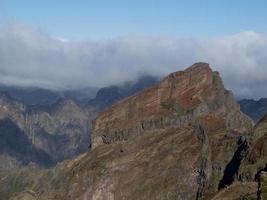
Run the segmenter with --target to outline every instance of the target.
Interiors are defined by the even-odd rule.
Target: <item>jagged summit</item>
[[[188,72],[198,70],[202,70],[207,69],[211,70],[210,65],[208,63],[202,62],[198,62],[196,63],[195,63],[191,66],[184,70],[184,71]]]
[[[142,92],[121,101],[102,113],[94,120],[93,125],[92,144],[93,148],[101,144],[109,144],[116,141],[122,141],[126,140],[134,135],[138,135],[146,131],[151,131],[157,129],[163,129],[173,127],[179,127],[195,121],[201,119],[204,124],[205,120],[208,124],[210,115],[222,118],[227,128],[243,131],[247,130],[251,124],[251,120],[241,113],[238,105],[235,101],[231,91],[225,89],[218,72],[213,72],[208,63],[196,63],[185,70],[172,73],[165,78],[158,84]],[[235,120],[233,117],[235,114]]]
[[[252,120],[240,112],[239,105],[235,102],[232,92],[225,89],[218,72],[213,72],[207,63],[197,63],[183,71],[172,73],[156,85],[144,91],[123,100],[103,112],[93,121],[92,148],[87,154],[76,159],[62,164],[47,173],[45,172],[42,177],[25,187],[16,195],[23,195],[27,188],[33,188],[39,199],[80,200],[104,200],[108,199],[112,200],[183,199],[193,200],[210,199],[210,195],[232,184],[238,177],[242,160],[248,150],[248,139],[252,134],[253,124]],[[0,186],[9,185],[8,178]]]

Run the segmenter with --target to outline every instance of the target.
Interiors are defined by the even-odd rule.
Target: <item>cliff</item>
[[[155,130],[161,130],[176,127],[181,127],[185,125],[199,123],[208,123],[212,120],[221,119],[221,125],[227,129],[236,130],[243,132],[247,130],[251,124],[247,117],[241,113],[238,105],[235,101],[231,92],[224,89],[221,79],[218,73],[211,70],[208,64],[204,63],[198,63],[183,71],[176,72],[169,75],[157,85],[145,91],[125,99],[99,115],[93,122],[92,147],[94,148],[101,144],[107,144],[128,139],[144,133]]]
[[[103,112],[93,121],[92,140],[92,150],[76,159],[59,164],[56,168],[46,171],[38,172],[38,178],[33,179],[29,177],[27,181],[18,181],[19,188],[14,191],[3,193],[6,199],[13,198],[47,199],[72,200],[101,200],[112,199],[116,200],[179,199],[211,199],[217,191],[223,192],[228,186],[233,186],[238,179],[239,172],[249,150],[250,139],[253,129],[253,122],[239,110],[239,106],[234,100],[233,94],[224,88],[223,84],[218,72],[213,72],[207,63],[196,63],[185,70],[170,74],[158,84],[144,91],[123,100]],[[6,188],[14,179],[19,180],[27,174],[28,170],[6,176],[0,183],[1,188]]]

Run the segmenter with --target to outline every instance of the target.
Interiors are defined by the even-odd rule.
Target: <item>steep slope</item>
[[[217,72],[212,72],[208,65],[204,63],[197,63],[184,71],[171,74],[158,85],[146,91],[124,100],[98,116],[93,125],[92,143],[92,147],[96,148],[101,145],[114,143],[131,139],[149,133],[153,133],[159,131],[163,133],[172,129],[182,129],[187,126],[192,127],[198,135],[199,146],[193,150],[199,153],[196,157],[198,162],[190,162],[191,172],[181,174],[194,174],[194,170],[198,172],[194,178],[187,177],[186,179],[199,179],[196,184],[194,193],[190,192],[192,194],[201,196],[206,188],[210,191],[215,191],[219,187],[225,187],[233,182],[237,173],[241,161],[236,161],[235,158],[244,151],[245,141],[241,140],[241,135],[251,130],[252,126],[252,122],[240,112],[239,107],[235,101],[231,92],[225,90]],[[185,162],[183,167],[190,170],[190,167],[186,166]],[[189,155],[190,161],[194,161]],[[229,172],[225,176],[224,172]],[[192,141],[195,138],[191,136]]]
[[[258,122],[267,112],[267,98],[263,98],[258,100],[253,100],[245,99],[241,100],[238,102],[240,105],[241,111],[248,115],[249,116],[256,122]]]
[[[218,192],[211,200],[223,199],[227,200],[238,199],[258,199],[262,200],[267,199],[267,164],[267,116],[264,116],[255,126],[253,131],[247,138],[248,144],[248,148],[244,155],[237,175],[238,177],[237,181],[229,187]]]
[[[0,136],[1,144],[0,169],[10,169],[24,165],[27,165],[32,162],[44,166],[50,166],[62,160],[71,158],[74,156],[84,152],[88,149],[89,143],[89,131],[90,115],[94,113],[82,109],[71,101],[65,101],[61,100],[56,103],[49,106],[28,106],[18,101],[12,99],[4,93],[0,97]]]
[[[10,169],[17,164],[26,165],[31,162],[33,162],[43,166],[50,166],[53,162],[49,155],[44,151],[33,146],[32,145],[30,139],[25,135],[23,131],[21,131],[17,125],[9,119],[4,119],[0,121],[0,148],[1,156],[0,165],[0,169]]]
[[[267,169],[267,115],[261,119],[256,125],[252,134],[250,137],[250,146],[248,154],[246,158],[242,164],[241,169],[239,173],[242,180],[257,180],[258,176],[259,175],[261,171],[266,171]]]
[[[0,106],[2,109],[0,113],[1,118],[0,129],[4,130],[5,134],[3,133],[0,139],[7,142],[6,135],[12,142],[12,144],[3,143],[5,150],[0,150],[0,169],[11,169],[23,165],[27,165],[32,162],[44,166],[50,166],[60,161],[71,158],[76,155],[85,152],[90,144],[89,134],[91,130],[91,119],[101,110],[121,99],[155,83],[157,78],[145,76],[134,82],[125,83],[121,86],[114,86],[115,90],[110,87],[104,88],[99,91],[97,97],[91,101],[87,106],[78,106],[73,101],[69,100],[60,99],[60,96],[66,97],[72,99],[80,103],[85,100],[93,88],[88,88],[89,93],[79,97],[77,96],[82,91],[69,91],[53,92],[48,90],[37,88],[22,88],[16,87],[0,86],[0,90],[7,91],[1,93],[0,100]],[[30,151],[13,151],[14,146],[34,148],[38,151],[42,152],[43,156],[38,154],[40,158],[36,158],[36,153]],[[25,138],[18,141],[13,138],[18,137]],[[115,92],[119,90],[119,95]]]
[[[126,99],[110,108],[96,119],[94,124],[93,147],[97,145],[98,136],[105,137],[109,140],[117,140],[112,135],[126,135],[131,137],[140,133],[144,129],[162,129],[174,126],[175,127],[185,124],[192,123],[197,120],[201,120],[207,123],[217,117],[223,118],[222,125],[229,129],[241,131],[247,130],[247,126],[249,126],[248,120],[243,121],[246,117],[239,111],[239,105],[234,101],[232,93],[224,89],[220,78],[217,72],[212,72],[208,65],[204,63],[198,63],[184,71],[173,73],[163,80],[160,84],[132,97]],[[116,131],[116,129],[121,129],[121,131]],[[109,143],[113,141],[106,141]],[[106,133],[104,136],[102,133]]]
[[[36,179],[28,178],[27,182],[19,181],[15,183],[21,187],[5,193],[5,189],[1,193],[7,199],[28,197],[32,199],[46,199],[71,200],[78,199],[83,200],[130,199],[153,199],[157,200],[168,199],[202,199],[233,183],[237,178],[240,166],[243,160],[243,155],[247,150],[247,137],[251,134],[253,122],[241,112],[230,91],[225,90],[218,72],[213,72],[207,63],[197,63],[183,71],[172,73],[156,85],[147,90],[125,99],[119,102],[99,115],[93,122],[92,143],[92,150],[74,160],[62,163],[52,170],[39,172],[40,176]],[[6,188],[14,180],[20,180],[29,172],[14,173],[1,179],[0,188]]]

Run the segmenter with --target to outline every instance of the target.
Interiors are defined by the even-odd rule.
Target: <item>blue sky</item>
[[[52,89],[72,89],[90,86],[101,87],[117,84],[130,80],[134,80],[143,74],[162,76],[175,71],[182,70],[196,62],[206,62],[211,64],[212,69],[220,72],[226,87],[232,90],[239,97],[257,98],[266,97],[267,91],[267,1],[263,0],[169,0],[131,0],[106,0],[88,1],[76,0],[0,0],[0,83],[23,86],[37,86]]]
[[[108,1],[100,0],[38,0],[0,0],[0,20],[5,23],[10,22],[19,22],[42,30],[55,37],[70,39],[108,39],[120,36],[130,35],[180,37],[207,37],[229,35],[237,33],[246,30],[252,30],[258,32],[267,32],[267,25],[266,21],[267,17],[267,1],[263,0],[157,0],[112,0]]]

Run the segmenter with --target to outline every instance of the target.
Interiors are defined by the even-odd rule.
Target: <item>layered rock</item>
[[[218,72],[213,72],[207,63],[197,63],[183,71],[172,73],[155,86],[135,95],[125,99],[100,114],[93,122],[92,144],[93,150],[75,160],[60,164],[54,169],[43,173],[40,179],[31,181],[32,183],[19,189],[13,198],[19,195],[33,195],[24,192],[31,188],[39,199],[81,200],[124,199],[130,200],[145,199],[165,200],[170,199],[195,199],[210,198],[214,192],[224,188],[237,180],[240,166],[245,158],[248,151],[248,138],[251,134],[253,123],[250,119],[240,112],[238,104],[234,100],[232,93],[224,88]],[[9,184],[10,179],[6,178],[0,183],[1,187]],[[5,194],[8,200],[11,194]],[[20,177],[24,175],[16,175]]]
[[[145,91],[123,100],[98,116],[93,123],[92,146],[94,148],[102,144],[109,144],[117,141],[126,140],[149,131],[162,130],[174,127],[181,127],[187,124],[191,124],[200,121],[209,126],[222,126],[227,129],[236,130],[243,132],[251,128],[251,121],[240,112],[238,104],[234,100],[232,93],[224,89],[224,87],[218,73],[211,70],[208,64],[202,63],[197,63],[186,70],[173,73],[168,76],[157,85]],[[213,129],[218,127],[209,127]]]

